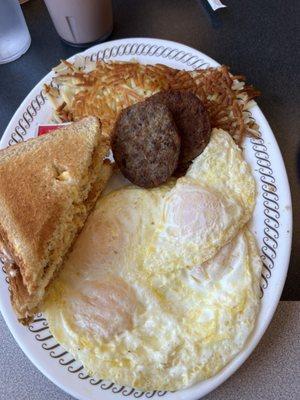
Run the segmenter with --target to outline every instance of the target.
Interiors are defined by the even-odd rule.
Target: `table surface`
[[[300,62],[296,49],[297,34],[299,26],[300,1],[292,0],[287,3],[277,0],[271,2],[258,0],[224,1],[228,8],[220,10],[216,13],[208,12],[205,0],[114,0],[114,29],[111,39],[130,37],[153,37],[177,41],[198,49],[220,62],[230,66],[233,72],[245,74],[248,81],[261,90],[262,94],[258,101],[275,134],[284,158],[292,191],[295,222],[293,248],[288,276],[281,300],[299,300],[300,228],[300,136],[297,130],[297,109],[300,102],[299,89],[299,78]],[[300,391],[299,360],[299,320],[300,302],[281,302],[274,320],[255,352],[238,372],[223,385],[207,397],[207,399],[295,399]],[[44,4],[41,0],[31,0],[22,6],[32,38],[32,43],[28,52],[16,62],[0,66],[0,135],[4,131],[10,119],[23,99],[42,77],[62,58],[66,58],[76,53],[77,49],[66,45],[60,40],[51,22]],[[11,399],[71,399],[37,371],[17,346],[0,316],[0,360],[1,364],[0,381],[0,398]]]

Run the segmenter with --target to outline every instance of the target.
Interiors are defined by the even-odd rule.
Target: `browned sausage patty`
[[[181,138],[181,149],[179,159],[179,169],[183,169],[187,167],[190,162],[201,153],[209,142],[211,131],[209,116],[203,104],[196,95],[190,92],[182,90],[170,90],[160,92],[148,98],[147,101],[154,103],[163,103],[168,107],[172,114]]]
[[[171,113],[166,105],[158,103],[141,102],[127,108],[122,111],[115,125],[111,143],[114,157],[116,163],[124,175],[132,182],[137,185],[148,188],[158,186],[166,181],[173,173],[177,166],[180,149],[180,138]]]

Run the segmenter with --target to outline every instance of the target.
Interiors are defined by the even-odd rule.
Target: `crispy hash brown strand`
[[[101,119],[104,135],[110,136],[115,122],[121,110],[162,90],[175,89],[191,91],[197,95],[209,112],[211,126],[224,129],[230,133],[236,142],[240,145],[245,136],[258,136],[258,126],[249,116],[247,110],[254,104],[251,100],[260,94],[252,86],[244,85],[244,77],[231,75],[227,66],[189,71],[178,70],[160,64],[152,65],[143,65],[136,62],[87,62],[83,70],[83,60],[78,59],[74,64],[64,61],[55,69],[56,75],[52,86],[45,86],[46,92],[54,108],[54,118],[58,121],[73,121],[88,115],[96,115]]]

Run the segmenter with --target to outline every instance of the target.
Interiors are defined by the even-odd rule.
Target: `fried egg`
[[[43,308],[52,333],[59,343],[80,360],[92,376],[145,390],[178,390],[214,375],[221,369],[242,349],[254,326],[259,304],[259,284],[261,263],[253,236],[244,226],[251,216],[255,199],[255,185],[250,171],[233,141],[225,131],[215,130],[207,148],[194,162],[184,177],[151,190],[128,186],[108,192],[100,198],[95,209],[89,218],[60,274],[48,288]],[[214,160],[216,150],[219,158],[226,160]],[[234,175],[229,169],[234,167]]]
[[[157,231],[157,236],[153,243],[153,249],[147,262],[146,267],[154,271],[178,268],[200,264],[214,256],[219,249],[234,237],[237,233],[251,217],[255,204],[256,191],[255,182],[248,165],[243,158],[242,153],[229,134],[219,129],[214,129],[209,143],[202,154],[196,158],[184,177],[177,180],[176,184],[167,194],[164,199],[160,227]]]
[[[244,220],[248,221],[254,210],[256,195],[256,191],[255,182],[250,167],[244,159],[242,151],[235,143],[233,139],[228,133],[221,129],[214,129],[209,143],[201,155],[195,159],[187,172],[186,176],[193,178],[203,184],[205,183],[223,193],[227,193],[232,198],[236,199],[242,206],[244,210]]]

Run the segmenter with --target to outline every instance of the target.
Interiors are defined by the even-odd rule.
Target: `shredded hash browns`
[[[248,109],[255,103],[251,100],[259,95],[258,91],[244,83],[244,77],[231,75],[227,66],[187,71],[174,69],[161,64],[151,65],[143,65],[136,62],[88,62],[84,64],[82,60],[76,60],[73,65],[65,60],[55,69],[56,75],[52,85],[44,85],[48,97],[51,101],[54,109],[54,119],[59,122],[75,121],[89,115],[95,115],[101,119],[103,134],[109,136],[113,128],[115,120],[122,109],[144,99],[161,90],[174,89],[188,90],[196,94],[202,101],[208,110],[212,127],[222,128],[231,134],[237,144],[241,145],[245,136],[258,136],[258,127],[254,120],[249,117]]]

